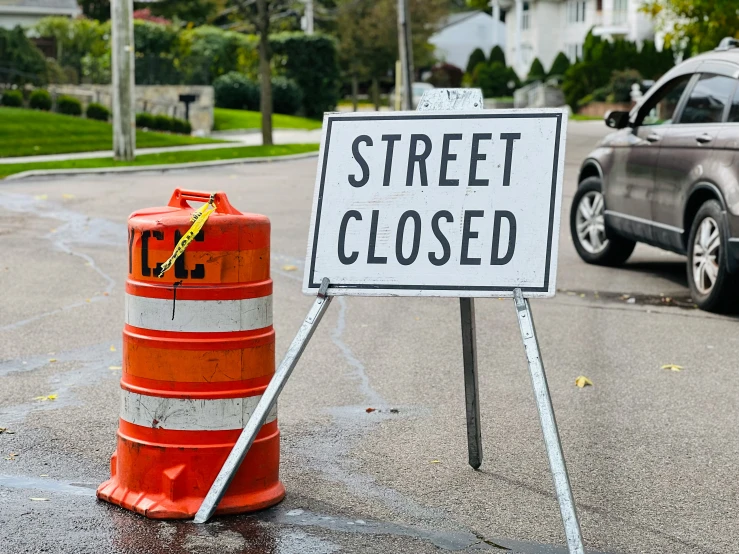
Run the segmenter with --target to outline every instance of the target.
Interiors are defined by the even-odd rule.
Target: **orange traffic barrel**
[[[128,269],[123,347],[122,392],[117,447],[111,459],[111,478],[98,487],[97,497],[149,517],[158,519],[193,518],[273,375],[275,335],[272,323],[272,282],[270,278],[270,222],[266,216],[237,212],[222,192],[211,194],[177,189],[167,206],[133,212],[128,221]],[[215,513],[239,513],[261,509],[278,503],[286,493],[279,479],[279,433],[275,405]],[[191,227],[194,210],[187,201],[210,202],[215,208],[193,240],[160,279],[161,267]]]

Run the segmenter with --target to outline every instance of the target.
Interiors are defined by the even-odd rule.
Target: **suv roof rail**
[[[725,37],[720,41],[719,46],[714,50],[721,51],[730,50],[730,49],[739,47],[739,40],[732,37]]]

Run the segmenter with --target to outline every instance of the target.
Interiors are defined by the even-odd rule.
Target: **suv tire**
[[[687,275],[692,297],[700,309],[711,312],[722,313],[735,311],[739,303],[739,276],[729,273],[726,259],[727,251],[724,216],[720,204],[715,200],[709,200],[703,204],[697,213],[691,225],[688,243]]]
[[[622,264],[629,258],[635,247],[635,242],[617,235],[606,227],[604,216],[604,200],[601,181],[598,177],[589,177],[581,182],[573,199],[570,214],[570,228],[574,245],[581,259],[590,264],[609,266],[617,266]]]

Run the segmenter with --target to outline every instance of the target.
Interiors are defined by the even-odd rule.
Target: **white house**
[[[645,40],[654,38],[654,30],[649,18],[638,10],[643,0],[497,0],[506,11],[506,59],[521,77],[525,77],[534,58],[538,57],[547,71],[559,51],[563,52],[573,61],[581,56],[584,39],[591,28],[596,35],[606,38],[622,38],[639,43]]]
[[[491,14],[481,11],[470,11],[451,15],[442,23],[436,33],[430,37],[429,42],[436,47],[436,57],[465,70],[470,54],[477,48],[481,48],[487,57],[496,43],[505,49],[505,25],[499,18],[496,22]]]
[[[75,17],[81,13],[76,0],[0,0],[0,28],[12,29],[18,25],[25,27],[29,27],[35,25],[41,18],[49,16],[60,16]]]

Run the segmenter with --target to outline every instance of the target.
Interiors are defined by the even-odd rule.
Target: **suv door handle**
[[[695,138],[696,141],[701,144],[706,144],[711,142],[713,138],[712,136],[706,133],[702,133],[704,134],[697,135]]]
[[[654,133],[650,133],[650,134],[646,136],[646,140],[651,143],[653,143],[658,142],[661,138],[660,134]]]

